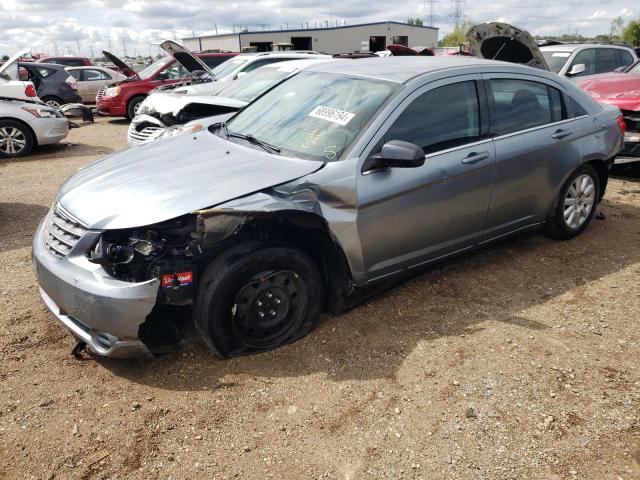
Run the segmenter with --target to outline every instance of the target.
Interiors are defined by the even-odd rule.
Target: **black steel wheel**
[[[235,356],[267,351],[292,342],[307,334],[316,323],[323,301],[323,288],[321,276],[313,260],[301,251],[288,247],[251,243],[232,248],[213,261],[205,271],[200,281],[194,316],[195,323],[208,345],[222,357]]]

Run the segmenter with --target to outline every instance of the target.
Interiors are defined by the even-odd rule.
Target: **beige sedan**
[[[96,96],[99,90],[104,86],[127,78],[126,76],[113,70],[107,68],[95,66],[84,66],[80,67],[67,67],[66,70],[74,77],[77,82],[78,88],[78,93],[81,95],[83,103],[94,104]]]

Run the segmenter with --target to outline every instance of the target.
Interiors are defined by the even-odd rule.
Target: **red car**
[[[185,55],[177,54],[173,56],[169,55],[162,58],[137,73],[124,62],[109,52],[102,53],[119,68],[121,72],[130,78],[101,89],[96,96],[97,109],[100,114],[107,116],[125,117],[129,119],[134,118],[141,103],[150,91],[158,87],[183,81],[193,72],[200,71],[210,72],[211,69],[232,57],[238,55],[237,53],[208,53]]]
[[[585,91],[598,102],[605,103],[617,106],[621,110],[626,127],[624,148],[617,157],[615,163],[618,164],[625,163],[640,162],[640,60],[620,72],[614,72],[584,77],[576,80],[577,85]]]

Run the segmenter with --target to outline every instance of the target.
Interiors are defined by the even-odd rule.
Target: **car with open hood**
[[[213,73],[213,68],[222,64],[238,54],[229,52],[193,54],[175,42],[171,40],[166,40],[159,45],[169,54],[159,59],[139,72],[136,72],[124,62],[109,52],[103,51],[104,55],[119,68],[122,73],[129,77],[125,80],[114,83],[99,90],[96,96],[96,104],[99,113],[106,116],[112,116],[125,117],[130,119],[134,118],[141,103],[150,91],[162,86],[179,83],[192,76],[203,73]]]
[[[20,79],[18,62],[21,57],[29,53],[30,49],[24,49],[19,51],[0,66],[0,97],[30,100],[39,100],[34,84],[29,80]]]
[[[38,100],[28,99],[4,98],[0,92],[0,159],[26,156],[32,152],[33,148],[39,145],[48,145],[57,143],[68,135],[69,123],[62,113]]]
[[[605,191],[609,164],[622,147],[618,108],[601,106],[570,82],[550,72],[519,65],[462,57],[392,57],[317,63],[268,91],[229,119],[193,133],[163,139],[105,157],[80,170],[63,184],[33,238],[33,258],[42,300],[59,321],[96,354],[118,356],[152,353],[175,327],[170,314],[185,305],[205,343],[221,357],[263,352],[294,341],[310,332],[323,309],[336,312],[353,305],[383,283],[512,234],[542,228],[557,239],[574,238],[586,229]]]
[[[134,146],[159,139],[164,136],[191,133],[203,127],[204,123],[194,121],[208,117],[226,114],[233,114],[270,89],[303,69],[320,61],[335,61],[329,56],[318,55],[310,58],[272,63],[252,71],[233,82],[216,82],[210,85],[209,95],[191,95],[182,88],[171,91],[161,91],[151,92],[141,105],[137,115],[129,125],[127,137],[129,146]]]
[[[584,77],[577,80],[577,85],[598,102],[616,106],[621,110],[625,127],[625,147],[616,158],[615,164],[640,163],[640,60],[622,71]]]

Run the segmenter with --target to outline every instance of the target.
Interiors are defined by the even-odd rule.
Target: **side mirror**
[[[425,154],[422,148],[414,144],[405,141],[393,140],[384,144],[379,154],[374,155],[375,166],[372,168],[413,168],[422,166],[425,161]]]
[[[629,66],[621,66],[615,69],[614,68],[614,72],[617,72],[622,73],[626,71],[628,67]]]
[[[247,72],[239,72],[235,77],[234,79],[238,79],[242,78],[247,75]]]
[[[572,76],[580,74],[585,72],[586,68],[585,64],[576,64],[571,67],[571,68],[569,72],[567,72],[567,75]]]

